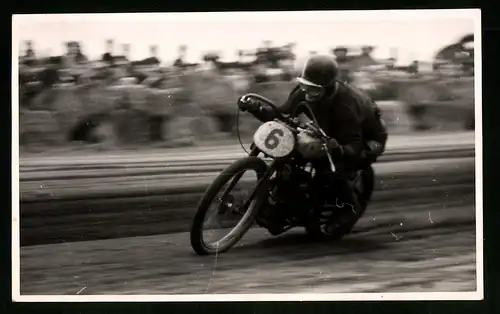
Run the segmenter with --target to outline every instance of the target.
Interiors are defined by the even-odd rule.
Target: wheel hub
[[[234,195],[228,195],[223,199],[219,198],[216,200],[220,202],[220,204],[218,208],[217,214],[221,215],[225,215],[232,214],[241,215],[243,214],[241,206],[237,206]]]

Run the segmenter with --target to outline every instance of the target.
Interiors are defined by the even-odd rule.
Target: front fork
[[[261,185],[267,181],[274,171],[275,167],[274,168],[275,162],[270,165],[262,177],[258,177],[258,182],[256,187],[252,191],[249,197],[243,206],[243,208],[247,208],[255,196],[255,193],[260,189]],[[236,175],[231,181],[229,185],[225,190],[223,194],[220,198],[221,201],[225,200],[236,184],[240,180],[243,175],[243,171],[242,173]],[[253,142],[250,147],[251,151],[250,150],[249,156],[257,157],[261,152]]]
[[[322,146],[325,151],[329,161],[330,166],[330,170],[334,173],[336,172],[336,168],[332,157],[327,145],[326,141],[323,141]],[[319,131],[323,136],[324,139],[328,138],[328,137],[324,131],[320,128],[319,127]]]

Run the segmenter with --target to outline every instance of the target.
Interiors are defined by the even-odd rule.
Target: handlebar
[[[278,108],[274,103],[274,102],[267,98],[261,95],[254,93],[248,93],[241,97],[240,100],[242,102],[247,103],[252,101],[252,98],[262,102],[270,106],[277,116],[279,120],[280,120],[289,124],[295,128],[302,128],[311,131],[316,135],[322,138],[328,138],[324,131],[315,123],[315,119],[312,121],[301,126],[299,121],[287,115],[282,114]]]
[[[274,103],[274,102],[263,96],[258,94],[252,93],[248,93],[241,97],[240,101],[246,102],[250,101],[251,98],[255,98],[263,102],[264,102],[272,107],[276,110],[278,110],[278,109]]]
[[[274,102],[267,98],[261,95],[253,93],[248,93],[241,97],[240,101],[244,103],[248,103],[252,101],[252,99],[257,99],[255,100],[260,101],[268,105],[272,108],[277,117],[277,119],[287,123],[295,128],[301,127],[300,126],[299,122],[289,116],[282,113],[274,103]]]
[[[321,139],[323,147],[326,151],[328,157],[332,172],[335,172],[335,166],[333,162],[332,157],[330,153],[327,148],[327,142],[329,138],[326,134],[321,128],[318,124],[313,112],[307,103],[304,104],[310,112],[313,117],[313,121],[309,122],[302,126],[297,118],[293,118],[280,112],[280,111],[274,103],[274,102],[265,97],[258,94],[252,93],[248,93],[241,97],[239,101],[244,103],[248,103],[255,99],[264,103],[270,106],[273,110],[277,117],[277,119],[286,123],[293,128],[293,131],[297,132],[301,129],[310,131],[316,136]]]
[[[256,100],[264,103],[271,107],[274,112],[278,118],[279,117],[281,121],[282,120],[289,123],[293,121],[288,121],[287,117],[282,114],[278,108],[274,103],[274,102],[267,98],[261,95],[253,93],[249,93],[247,94],[246,94],[240,98],[240,101],[244,103],[248,103],[252,101],[252,99],[256,99]]]

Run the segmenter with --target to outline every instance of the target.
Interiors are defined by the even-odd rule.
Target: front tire
[[[250,228],[255,220],[264,198],[260,197],[260,191],[257,192],[245,213],[237,225],[231,230],[232,236],[227,240],[222,242],[222,245],[218,245],[214,248],[206,244],[203,238],[202,230],[206,215],[212,202],[216,196],[226,184],[241,173],[245,171],[251,170],[255,171],[257,175],[257,179],[261,179],[264,175],[267,169],[267,165],[261,158],[250,156],[241,159],[233,163],[222,172],[218,176],[207,189],[199,204],[191,226],[190,237],[191,245],[194,251],[199,255],[206,255],[226,252],[235,245]]]

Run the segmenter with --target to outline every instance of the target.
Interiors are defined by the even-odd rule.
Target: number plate
[[[254,134],[253,139],[256,146],[264,153],[274,158],[278,158],[285,157],[293,151],[295,144],[295,138],[291,130],[289,130],[286,126],[274,121],[263,123]]]

